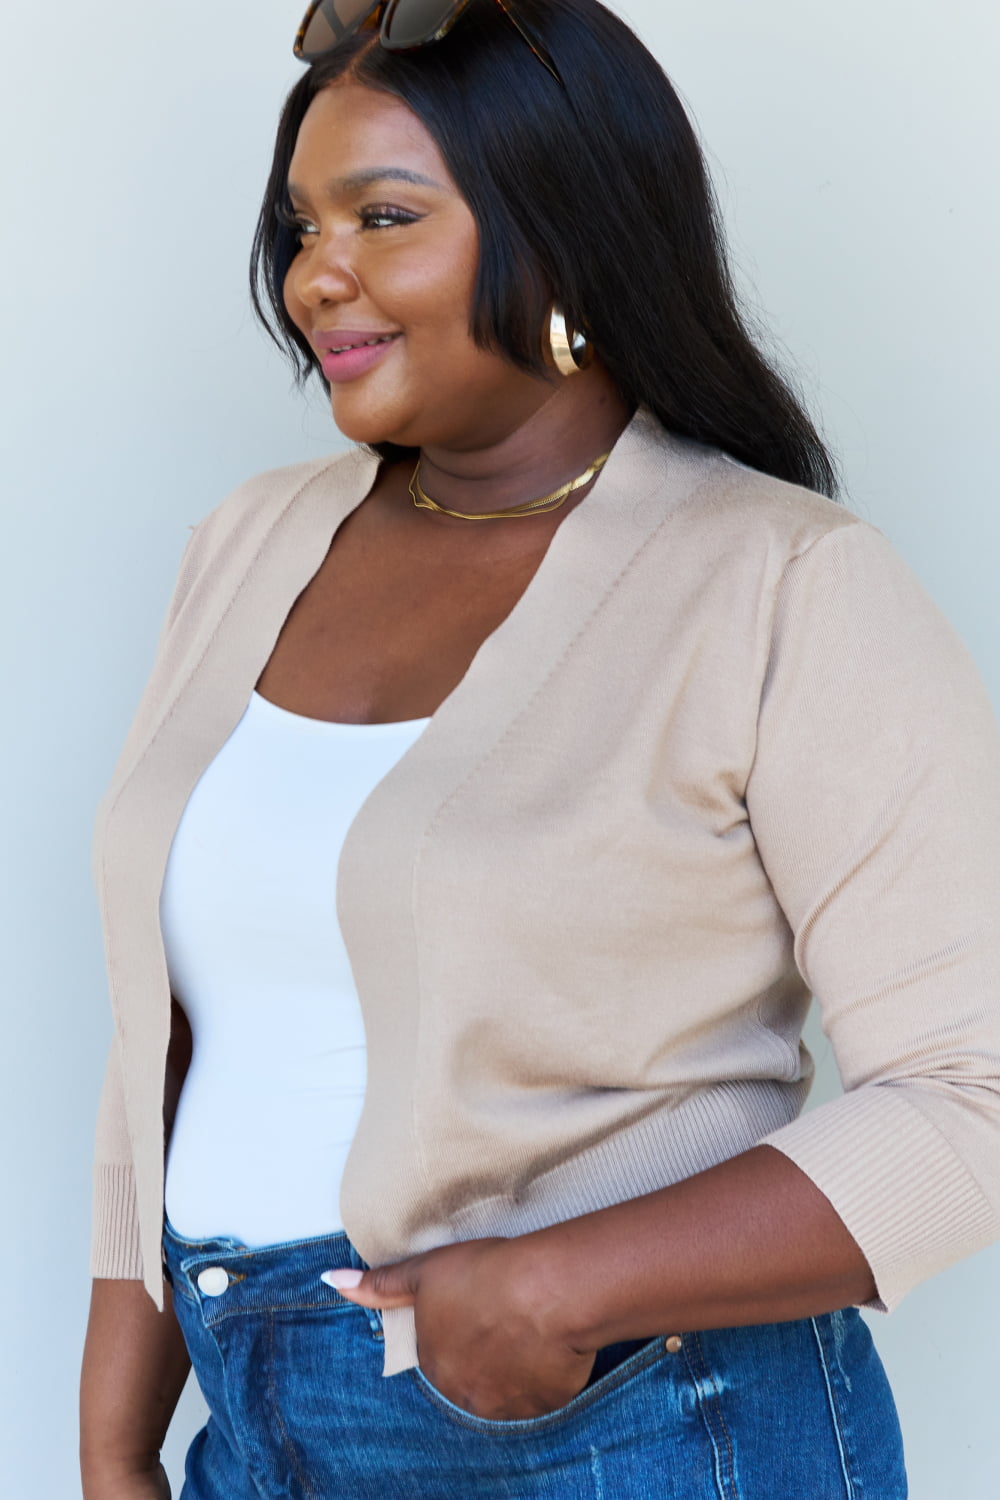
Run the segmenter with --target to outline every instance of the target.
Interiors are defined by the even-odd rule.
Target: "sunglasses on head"
[[[309,64],[365,26],[377,30],[381,45],[389,50],[407,50],[441,40],[450,30],[471,0],[359,0],[312,0],[299,28],[293,50],[296,57]],[[550,56],[541,44],[514,15],[504,0],[494,0],[540,62],[561,85],[562,80]]]

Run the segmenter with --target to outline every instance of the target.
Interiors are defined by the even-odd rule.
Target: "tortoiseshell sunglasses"
[[[403,50],[417,47],[442,39],[450,30],[471,0],[360,0],[312,0],[299,28],[293,49],[295,56],[308,64],[363,27],[377,28],[381,45],[389,50]],[[541,44],[514,15],[505,0],[495,1],[539,60],[560,85],[562,80],[550,56]]]

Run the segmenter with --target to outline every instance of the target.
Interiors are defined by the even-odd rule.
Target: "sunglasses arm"
[[[518,20],[504,0],[496,0],[496,2],[536,57],[560,86],[565,87],[564,82],[548,52],[542,46]]]

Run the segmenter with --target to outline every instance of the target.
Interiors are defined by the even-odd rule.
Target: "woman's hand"
[[[374,1309],[414,1306],[421,1369],[454,1405],[481,1417],[502,1420],[536,1417],[566,1404],[586,1386],[597,1349],[622,1341],[708,1329],[795,1320],[870,1301],[878,1295],[872,1273],[859,1246],[821,1190],[783,1153],[765,1144],[656,1192],[507,1240],[487,1239],[451,1245],[363,1274],[351,1270],[326,1273],[324,1278],[351,1300]]]
[[[346,1270],[325,1273],[322,1279],[358,1305],[382,1310],[413,1305],[421,1369],[438,1391],[462,1410],[492,1420],[532,1419],[565,1405],[587,1385],[596,1351],[575,1347],[559,1324],[558,1301],[544,1291],[552,1268],[542,1266],[526,1240],[488,1239],[450,1245],[368,1273]]]

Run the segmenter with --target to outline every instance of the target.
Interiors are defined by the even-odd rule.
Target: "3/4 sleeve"
[[[123,1087],[119,1035],[111,1043],[98,1109],[94,1155],[92,1226],[90,1264],[91,1276],[112,1279],[143,1279],[143,1268],[138,1224],[134,1174]],[[197,574],[202,527],[195,527],[184,548],[173,593],[159,634],[158,657]],[[129,740],[137,733],[134,725]]]
[[[153,739],[174,711],[180,693],[204,657],[220,617],[239,594],[273,532],[312,483],[323,482],[309,500],[323,508],[324,519],[336,515],[341,495],[365,494],[377,467],[377,458],[356,448],[346,455],[313,461],[258,476],[237,488],[193,529],[182,557],[151,672],[96,819],[93,864],[103,927],[110,986],[115,1003],[117,1032],[100,1108],[96,1148],[96,1198],[92,1261],[96,1274],[129,1278],[141,1275],[155,1301],[161,1290],[153,1214],[163,1212],[150,1191],[158,1151],[170,1120],[170,1058],[160,1056],[164,1030],[162,980],[166,978],[152,933],[151,904],[145,907],[145,926],[135,929],[136,911],[123,897],[132,877],[127,862],[136,861],[137,884],[147,868],[142,828],[133,827],[129,839],[111,827],[121,800]],[[136,1222],[137,1193],[146,1251],[143,1268]],[[163,794],[163,786],[147,789],[153,799]],[[165,768],[164,781],[169,782],[177,768]],[[149,804],[150,827],[159,811]]]
[[[860,521],[826,534],[787,566],[779,592],[746,803],[760,856],[793,932],[797,965],[817,1000],[842,1078],[845,1094],[765,1138],[800,1166],[830,1200],[869,1261],[883,1308],[889,1310],[917,1283],[1000,1236],[1000,738],[986,693],[966,650],[905,565],[879,533]]]
[[[143,1273],[131,1148],[127,1132],[118,1041],[116,1035],[110,1049],[99,1106],[95,1146],[93,1218],[90,1270],[92,1277],[114,1279],[142,1279]]]

